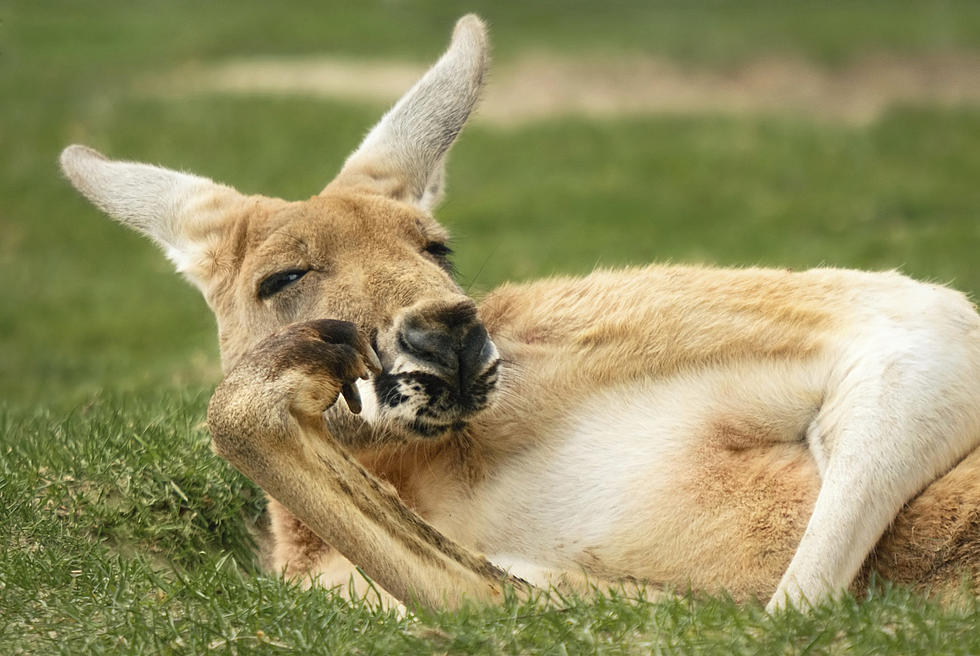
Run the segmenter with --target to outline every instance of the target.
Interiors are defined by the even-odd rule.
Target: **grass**
[[[258,571],[245,526],[263,507],[259,491],[211,454],[202,422],[209,391],[220,377],[213,321],[196,291],[179,280],[152,246],[103,218],[76,195],[56,172],[56,153],[68,142],[86,142],[118,157],[153,161],[202,173],[249,191],[301,199],[325,183],[383,109],[292,99],[233,98],[146,99],[130,92],[138,76],[229,56],[321,52],[431,60],[442,48],[458,9],[450,2],[293,5],[112,2],[19,4],[0,8],[0,391],[0,653],[295,652],[349,653],[802,653],[980,653],[976,601],[948,609],[899,589],[882,588],[868,600],[843,599],[807,613],[766,617],[758,605],[739,606],[723,598],[682,596],[657,603],[613,597],[540,606],[518,604],[405,618],[341,602],[323,590],[303,591]],[[980,292],[976,253],[980,240],[980,110],[922,105],[895,108],[874,124],[856,127],[786,116],[642,117],[600,122],[572,118],[499,130],[475,126],[465,133],[450,162],[450,193],[439,215],[456,234],[462,282],[478,293],[506,280],[656,260],[805,267],[823,264],[895,269]],[[833,66],[867,53],[929,54],[980,50],[980,6],[965,2],[910,3],[897,12],[890,3],[638,3],[613,4],[485,2],[469,6],[491,18],[499,61],[528,49],[651,52],[718,68],[755,57],[791,54]]]
[[[208,436],[199,423],[204,395],[170,391],[157,395],[105,395],[65,417],[41,410],[27,416],[0,415],[0,428],[19,439],[4,447],[0,496],[5,515],[0,531],[5,548],[0,554],[0,644],[4,653],[48,653],[259,652],[415,654],[441,653],[759,653],[975,653],[980,644],[975,628],[977,601],[949,610],[899,589],[883,589],[868,602],[849,599],[803,614],[792,612],[769,618],[758,604],[739,606],[723,598],[682,596],[657,603],[615,594],[592,600],[570,599],[544,606],[510,600],[503,607],[427,613],[407,618],[344,602],[324,590],[301,590],[275,577],[258,575],[244,524],[258,513],[261,502],[255,490],[208,451]]]

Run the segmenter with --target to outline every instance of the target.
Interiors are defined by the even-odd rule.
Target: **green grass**
[[[321,52],[427,60],[437,55],[459,10],[454,3],[222,3],[30,2],[0,8],[0,407],[0,653],[268,651],[386,653],[647,653],[651,651],[725,653],[980,653],[976,603],[945,609],[903,590],[885,589],[860,602],[849,598],[808,613],[766,617],[758,605],[738,606],[725,599],[686,596],[658,603],[612,598],[427,614],[407,619],[343,603],[322,590],[302,591],[258,571],[246,527],[262,510],[261,494],[211,453],[202,423],[209,391],[220,377],[213,319],[195,290],[179,280],[155,248],[97,214],[59,177],[56,155],[66,143],[85,142],[111,154],[200,172],[247,190],[300,199],[320,189],[383,109],[292,99],[198,97],[178,100],[137,98],[129,90],[140,75],[230,56]],[[980,112],[975,108],[943,109],[927,103],[892,110],[874,124],[858,127],[785,116],[640,117],[613,121],[566,119],[499,130],[474,125],[465,133],[450,162],[450,193],[439,215],[454,232],[463,284],[478,293],[506,280],[655,260],[805,267],[819,265],[892,268],[980,292]],[[980,4],[963,2],[799,4],[763,2],[474,3],[467,7],[491,18],[498,61],[528,49],[651,52],[719,68],[757,56],[799,55],[832,66],[867,53],[888,51],[906,55],[980,51]]]
[[[681,596],[656,603],[614,594],[593,600],[565,599],[544,606],[510,600],[503,607],[427,613],[407,618],[344,602],[324,590],[303,591],[276,578],[258,575],[245,526],[260,510],[257,492],[210,452],[200,416],[205,395],[170,391],[157,395],[105,395],[65,417],[41,410],[25,415],[0,414],[0,429],[19,438],[4,445],[0,468],[0,505],[6,513],[0,525],[0,649],[4,653],[168,652],[199,653],[214,647],[220,652],[375,653],[648,653],[655,650],[727,654],[746,653],[975,653],[980,644],[975,628],[977,602],[946,610],[902,590],[885,589],[864,603],[851,599],[821,607],[806,615],[793,612],[768,618],[757,603],[741,607],[723,598]]]

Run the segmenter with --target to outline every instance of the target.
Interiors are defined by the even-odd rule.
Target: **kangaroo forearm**
[[[321,538],[333,546],[391,594],[406,603],[427,606],[459,605],[463,600],[488,601],[501,598],[506,581],[521,589],[525,586],[479,556],[471,554],[431,527],[336,443],[321,420],[301,413],[288,413],[288,420],[278,427],[268,414],[261,417],[243,395],[233,376],[217,389],[208,414],[216,451],[288,509]]]

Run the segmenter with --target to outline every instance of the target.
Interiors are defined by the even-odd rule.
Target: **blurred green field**
[[[148,161],[202,173],[250,192],[297,198],[316,193],[382,110],[301,99],[206,96],[152,100],[133,93],[134,84],[146,76],[231,56],[322,52],[431,60],[440,53],[458,10],[452,3],[346,3],[327,6],[241,4],[233,11],[219,4],[70,3],[16,4],[4,17],[0,86],[4,155],[0,171],[0,272],[6,282],[0,307],[0,397],[16,402],[77,404],[99,389],[213,382],[217,374],[212,321],[195,291],[180,282],[150,245],[107,221],[73,192],[56,171],[56,155],[66,143],[85,142],[115,157]],[[969,291],[980,289],[980,274],[971,265],[978,234],[980,123],[976,110],[898,107],[873,125],[856,127],[793,117],[648,117],[609,121],[567,118],[498,130],[476,125],[467,130],[450,163],[450,195],[439,215],[456,234],[463,282],[480,291],[510,279],[588,270],[595,266],[666,260],[805,267],[819,264],[902,269],[915,276],[952,282]],[[764,3],[620,3],[596,9],[589,3],[548,4],[490,3],[477,7],[492,23],[498,61],[532,49],[652,52],[723,67],[748,57],[788,53],[837,64],[870,52],[939,53],[970,51],[980,43],[980,7],[972,3],[914,3],[895,13],[884,3],[837,4],[818,10]]]
[[[546,611],[523,606],[407,620],[344,606],[322,591],[302,592],[257,573],[244,524],[262,508],[257,490],[211,455],[201,424],[210,390],[220,377],[213,321],[202,299],[149,244],[103,217],[76,194],[57,172],[57,154],[67,143],[84,142],[118,158],[148,161],[201,173],[249,192],[301,198],[319,191],[384,108],[305,99],[240,96],[147,97],[134,91],[143,78],[234,56],[324,54],[431,61],[441,52],[457,15],[474,10],[491,21],[496,59],[505,63],[528,51],[655,54],[720,71],[760,57],[797,56],[833,70],[865,55],[937,56],[980,53],[980,3],[578,2],[453,2],[267,3],[53,2],[0,4],[0,343],[0,653],[296,650],[304,653],[561,652],[623,653],[682,650],[728,653],[881,651],[980,652],[976,605],[944,610],[902,591],[888,590],[862,606],[848,599],[811,615],[765,618],[758,607],[739,608],[724,600],[696,599],[654,605],[611,599]],[[498,128],[479,123],[468,128],[449,161],[449,196],[438,215],[454,233],[462,284],[478,294],[503,281],[655,260],[801,268],[819,265],[890,269],[980,292],[980,107],[941,107],[924,97],[863,126],[786,114],[643,116],[604,120],[569,117]]]

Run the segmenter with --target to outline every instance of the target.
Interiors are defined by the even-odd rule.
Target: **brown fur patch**
[[[725,536],[726,552],[716,554],[727,561],[730,578],[723,587],[736,596],[754,596],[763,598],[771,594],[790,561],[805,528],[819,489],[819,476],[804,444],[774,440],[765,428],[744,420],[718,422],[710,428],[703,444],[693,452],[690,470],[683,475],[681,499],[689,493],[697,511],[721,520],[730,534]]]
[[[921,590],[936,592],[950,591],[958,586],[964,577],[975,584],[980,584],[980,451],[975,451],[944,476],[934,482],[905,506],[870,557],[854,586],[865,587],[870,571],[876,571],[886,579],[915,586]]]
[[[268,509],[274,540],[270,559],[274,567],[290,578],[308,576],[323,568],[327,559],[338,556],[337,552],[278,502],[268,498]]]

